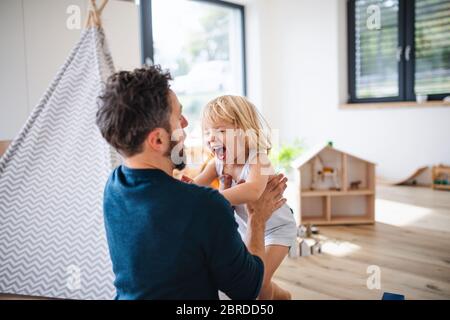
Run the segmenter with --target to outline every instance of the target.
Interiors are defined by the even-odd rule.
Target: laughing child
[[[225,187],[220,190],[222,194],[235,208],[235,217],[239,227],[238,231],[245,240],[247,218],[246,203],[256,201],[264,191],[270,174],[274,173],[268,157],[271,145],[268,135],[264,131],[266,123],[253,104],[244,97],[227,95],[216,98],[209,102],[203,111],[202,124],[207,145],[215,156],[207,165],[200,175],[192,181],[199,185],[209,186],[213,180],[220,177]],[[264,279],[259,298],[263,300],[276,299],[291,299],[290,293],[272,282],[272,276],[288,253],[290,247],[294,245],[297,234],[296,224],[291,210],[285,203],[280,209],[276,210],[266,223],[265,234],[265,243],[266,253]]]

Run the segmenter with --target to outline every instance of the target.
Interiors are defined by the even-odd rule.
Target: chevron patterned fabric
[[[101,93],[103,82],[115,69],[101,28],[89,28],[84,30],[78,43],[22,129],[0,160],[0,292],[36,296],[75,299],[111,299],[115,297],[114,278],[104,229],[102,203],[104,187],[109,174],[119,159],[102,137],[95,123],[98,97]]]

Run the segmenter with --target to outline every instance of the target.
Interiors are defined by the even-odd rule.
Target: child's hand
[[[227,174],[224,174],[220,176],[219,179],[220,184],[219,185],[219,190],[223,191],[224,190],[229,189],[232,185],[232,176]]]
[[[188,184],[193,183],[193,179],[190,178],[184,175],[182,175],[181,180],[183,182],[188,183],[190,183]]]

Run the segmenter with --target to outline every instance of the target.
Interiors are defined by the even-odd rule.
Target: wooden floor
[[[380,299],[383,292],[391,292],[405,295],[406,299],[450,299],[450,191],[434,191],[428,188],[410,187],[395,187],[377,186],[376,224],[367,226],[343,226],[321,227],[319,236],[324,243],[322,254],[314,256],[291,259],[287,257],[275,275],[275,281],[291,292],[294,299]],[[373,264],[380,268],[381,289],[368,290],[366,283],[368,277],[367,268]],[[0,295],[0,299],[19,298],[11,295]]]
[[[450,191],[434,191],[428,188],[414,187],[377,186],[376,224],[363,226],[343,226],[321,227],[319,236],[324,242],[322,255],[296,258],[286,258],[275,274],[275,281],[292,293],[294,299],[380,299],[383,292],[402,293],[406,299],[450,299]],[[378,266],[380,271],[381,289],[369,290],[367,286],[368,273],[367,268],[372,265]]]

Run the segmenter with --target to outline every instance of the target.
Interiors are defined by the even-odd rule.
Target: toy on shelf
[[[433,189],[435,189],[450,190],[450,166],[438,165],[439,166],[434,166],[432,169],[432,185]]]
[[[350,184],[350,188],[351,190],[355,190],[359,189],[359,185],[360,186],[362,182],[361,180],[356,180],[358,181],[352,181]]]
[[[313,162],[313,177],[311,186],[311,190],[329,189],[332,190],[340,190],[337,180],[338,180],[338,171],[336,168],[324,166],[323,162],[319,156],[315,156]],[[331,179],[332,184],[331,187],[327,187],[326,178]]]

